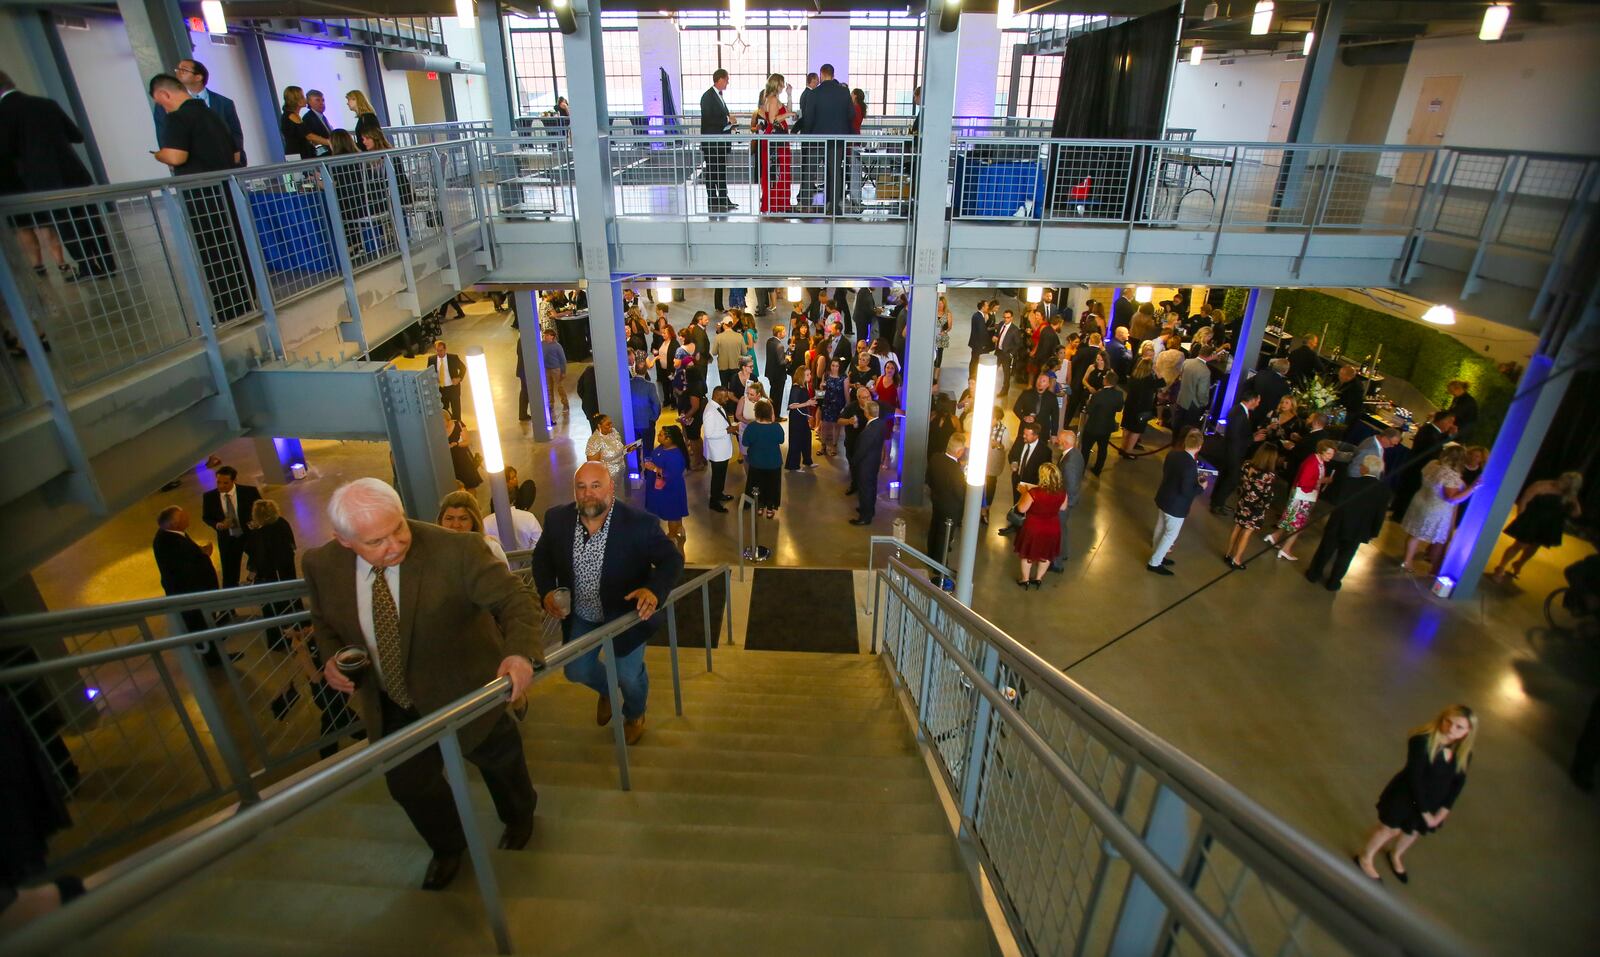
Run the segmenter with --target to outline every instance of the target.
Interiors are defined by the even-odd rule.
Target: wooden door
[[[1267,142],[1284,143],[1288,142],[1300,85],[1300,80],[1281,81],[1274,101],[1267,136]]]
[[[1418,100],[1405,139],[1405,144],[1436,147],[1441,146],[1460,91],[1462,77],[1458,75],[1427,76],[1422,84]],[[1395,178],[1397,183],[1407,185],[1424,185],[1431,169],[1431,154],[1406,154],[1399,163]]]

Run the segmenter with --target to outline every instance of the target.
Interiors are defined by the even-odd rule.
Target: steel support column
[[[529,289],[520,289],[511,294],[519,331],[519,347],[522,360],[534,437],[536,441],[548,442],[551,438],[552,405],[556,397],[547,394],[547,380],[544,374],[542,332],[536,293]]]
[[[257,158],[256,163],[270,164],[284,161],[287,155],[280,128],[280,117],[275,85],[264,44],[264,37],[254,31],[239,34],[239,47],[248,70],[253,89],[261,92],[248,98],[260,119],[270,156]]]
[[[1327,0],[1319,5],[1314,24],[1313,46],[1306,60],[1288,136],[1289,143],[1311,143],[1316,141],[1316,130],[1339,54],[1338,49],[1348,0]]]
[[[633,437],[626,343],[623,327],[621,284],[613,281],[612,250],[607,230],[615,215],[610,165],[608,128],[601,125],[608,113],[605,95],[599,2],[591,0],[587,10],[577,11],[577,31],[563,37],[570,102],[590,104],[588,108],[572,111],[571,128],[575,199],[583,214],[577,221],[583,276],[586,280],[594,370],[599,406],[625,438]]]
[[[1240,328],[1237,349],[1224,389],[1221,406],[1221,415],[1226,416],[1232,408],[1250,371],[1255,368],[1259,358],[1263,333],[1270,315],[1275,289],[1258,287],[1250,290]]]
[[[410,517],[430,522],[436,517],[439,500],[455,487],[454,473],[446,440],[442,405],[436,380],[426,371],[408,371],[387,368],[377,376],[384,406],[396,487]]]
[[[907,328],[903,396],[904,418],[900,464],[901,504],[920,505],[923,501],[933,380],[934,342],[938,292],[944,258],[945,219],[944,184],[948,183],[960,31],[944,32],[939,29],[939,16],[934,12],[927,17],[920,136],[917,140],[917,200],[915,204],[911,276],[912,285]]]
[[[498,0],[478,0],[478,31],[486,71],[485,82],[487,87],[493,132],[497,135],[508,135],[514,131],[517,108],[510,76],[508,52],[502,18],[506,7]],[[568,73],[573,69],[569,62]]]
[[[187,24],[176,0],[118,0],[117,7],[125,27],[140,74],[141,87],[158,73],[170,73],[179,60],[189,58],[193,51]]]

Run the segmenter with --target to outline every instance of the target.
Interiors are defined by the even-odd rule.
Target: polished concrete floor
[[[1316,543],[1309,534],[1292,565],[1263,550],[1246,571],[1229,573],[1218,557],[1232,525],[1197,506],[1176,547],[1176,578],[1145,574],[1159,460],[1112,460],[1099,480],[1091,477],[1072,520],[1069,568],[1038,592],[1020,593],[1008,543],[986,528],[981,538],[973,606],[1093,692],[1190,754],[1336,854],[1355,849],[1373,819],[1372,801],[1403,761],[1406,732],[1452,701],[1471,704],[1483,718],[1475,766],[1448,828],[1420,843],[1408,858],[1410,885],[1384,885],[1498,954],[1592,953],[1600,915],[1592,905],[1600,886],[1600,820],[1595,799],[1576,790],[1565,774],[1579,725],[1600,683],[1600,645],[1544,628],[1539,606],[1566,564],[1591,550],[1579,541],[1538,557],[1512,586],[1486,584],[1474,601],[1443,603],[1398,568],[1401,533],[1395,525],[1361,553],[1337,596],[1300,577]],[[38,569],[35,576],[49,606],[60,608],[159,594],[148,546],[157,510],[169,503],[197,509],[205,475],[189,474],[179,490],[153,495]],[[784,508],[761,532],[781,565],[860,568],[866,563],[868,532],[885,536],[903,515],[912,544],[924,538],[928,512],[882,499],[873,529],[849,527],[842,463],[825,459],[813,473],[784,473]],[[515,416],[514,333],[507,317],[471,305],[468,317],[445,326],[453,350],[481,343],[497,371],[495,402],[509,461],[539,483],[537,511],[566,499],[588,429],[579,416],[557,416],[557,436],[548,444],[537,444]],[[282,503],[304,547],[328,538],[322,507],[338,482],[361,475],[387,475],[386,449],[380,444],[307,442],[311,478],[266,492]],[[736,560],[737,516],[709,514],[702,506],[706,473],[692,473],[687,555],[696,565]],[[259,472],[251,441],[218,451],[250,480]],[[957,344],[978,291],[952,290]],[[945,388],[964,386],[965,349],[947,351]],[[710,305],[708,294],[691,290],[689,302],[672,306],[675,323]],[[742,468],[733,467],[729,483],[742,486]]]

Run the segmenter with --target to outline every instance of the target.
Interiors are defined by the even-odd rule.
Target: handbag
[[[1013,528],[1020,528],[1024,522],[1024,513],[1013,507],[1007,512],[1006,519],[1008,527]]]

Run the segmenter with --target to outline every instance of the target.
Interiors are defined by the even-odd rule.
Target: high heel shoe
[[[1279,559],[1293,562],[1299,560],[1298,557],[1291,555],[1280,549],[1276,553]]]
[[[1264,542],[1275,547],[1278,544],[1273,534],[1269,533],[1263,539]]]
[[[1029,579],[1028,584],[1035,590],[1042,588],[1042,579]]]
[[[1015,581],[1019,588],[1026,590],[1029,586],[1030,582],[1026,579],[1019,579]]]

